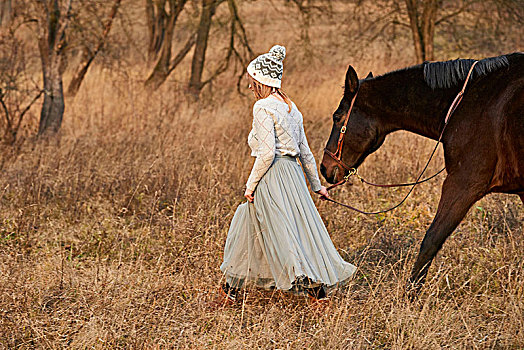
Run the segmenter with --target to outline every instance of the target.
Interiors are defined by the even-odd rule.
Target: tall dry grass
[[[433,265],[419,302],[408,302],[403,290],[420,242],[436,210],[442,179],[420,186],[402,208],[382,216],[363,216],[315,199],[334,242],[344,258],[359,267],[355,280],[334,297],[331,309],[323,314],[313,313],[303,298],[248,289],[238,307],[218,309],[209,306],[221,281],[220,264],[228,226],[237,205],[243,201],[242,190],[252,163],[246,141],[251,121],[251,99],[233,94],[233,77],[225,76],[197,102],[189,100],[173,82],[181,80],[188,72],[182,69],[157,93],[144,91],[139,78],[146,75],[138,65],[124,77],[99,68],[91,71],[78,96],[69,101],[62,131],[55,140],[23,143],[19,149],[3,149],[0,188],[0,348],[214,348],[343,349],[366,348],[409,349],[460,348],[524,348],[524,279],[523,206],[516,196],[491,195],[478,202],[444,246]],[[296,30],[291,27],[282,41],[288,48],[285,88],[304,113],[307,134],[317,160],[330,129],[330,115],[338,103],[346,61],[344,53],[315,59],[306,66],[297,57],[300,43],[294,40]],[[413,179],[434,143],[406,132],[390,136],[383,147],[366,161],[360,172],[379,182]],[[334,195],[363,208],[384,208],[400,200],[405,190],[374,190],[357,184],[341,189]],[[259,51],[269,48],[286,22],[275,24],[255,10],[247,24],[251,32],[263,33],[254,40]],[[409,57],[400,55],[396,62],[362,61],[355,63],[362,76],[370,69],[380,73],[409,63]],[[442,161],[441,155],[430,170],[437,170]],[[319,33],[319,46],[325,41]]]

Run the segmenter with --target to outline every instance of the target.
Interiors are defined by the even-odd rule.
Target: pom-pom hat
[[[248,64],[247,71],[253,79],[265,85],[277,88],[281,88],[281,82],[283,70],[283,61],[286,54],[286,50],[284,46],[274,45],[268,53],[260,55]]]

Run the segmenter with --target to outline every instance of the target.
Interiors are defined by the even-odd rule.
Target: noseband
[[[347,164],[342,161],[342,152],[345,134],[347,129],[347,125],[349,121],[350,115],[354,105],[358,91],[358,89],[351,101],[350,107],[346,115],[345,114],[345,119],[343,125],[340,130],[339,137],[337,145],[336,153],[333,153],[326,148],[324,149],[324,153],[331,157],[336,163],[349,172],[350,173],[343,178],[346,180],[356,173],[356,169],[347,165]]]

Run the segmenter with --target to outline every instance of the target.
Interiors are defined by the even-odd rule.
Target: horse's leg
[[[411,284],[415,287],[415,291],[418,291],[424,282],[430,265],[433,259],[442,246],[447,237],[451,234],[465,216],[471,206],[486,193],[474,189],[479,187],[461,182],[465,178],[448,176],[443,184],[441,197],[436,215],[425,236],[422,242],[418,256],[414,265],[410,279]]]

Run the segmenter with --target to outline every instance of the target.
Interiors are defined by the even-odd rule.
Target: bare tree
[[[333,13],[332,2],[320,0],[286,0],[289,2],[293,3],[299,12],[301,20],[301,28],[300,37],[304,51],[304,59],[308,60],[313,57],[313,50],[310,37],[310,29],[312,24],[313,18],[317,18],[321,16],[332,16]]]
[[[417,63],[435,59],[435,37],[438,32],[454,38],[457,44],[468,37],[471,46],[482,46],[490,36],[499,42],[503,29],[497,36],[493,30],[502,26],[507,29],[513,26],[517,27],[522,24],[522,14],[524,10],[524,3],[520,0],[459,0],[455,1],[445,0],[380,0],[376,1],[360,0],[354,3],[354,10],[351,16],[351,23],[359,23],[360,30],[351,38],[352,43],[358,42],[363,44],[357,47],[371,43],[376,39],[383,38],[386,45],[395,39],[397,32],[396,28],[404,28],[408,30],[413,44],[415,58]],[[445,47],[449,47],[452,43],[444,42]],[[484,38],[476,34],[485,33]],[[379,11],[375,11],[378,7]]]
[[[443,13],[437,24],[442,32],[447,33],[452,39],[446,45],[446,50],[463,51],[467,51],[473,54],[483,54],[488,51],[496,54],[500,53],[502,47],[510,48],[511,50],[522,49],[523,45],[522,27],[524,23],[524,1],[520,0],[495,0],[485,1],[463,0],[460,7],[454,11],[449,13],[450,17]],[[465,4],[467,8],[459,14],[457,14]]]
[[[83,59],[77,67],[74,74],[72,79],[69,84],[67,91],[69,96],[75,96],[78,91],[83,80],[91,64],[101,49],[102,49],[106,42],[114,20],[121,2],[121,0],[115,0],[106,21],[102,34],[98,40],[97,44],[93,50],[89,50],[86,48],[84,48],[83,53]]]
[[[158,48],[158,43],[161,42],[160,55],[152,72],[145,83],[148,88],[157,89],[190,52],[193,47],[195,47],[192,58],[191,73],[188,88],[191,93],[198,96],[202,88],[228,69],[232,60],[244,63],[246,50],[252,56],[252,52],[248,42],[246,32],[240,17],[237,6],[234,0],[202,0],[199,21],[195,32],[190,34],[184,45],[180,48],[177,54],[172,58],[172,43],[174,35],[175,23],[187,0],[169,0],[169,7],[165,7],[165,0],[161,0],[154,3],[148,0],[146,4],[146,10],[148,14],[150,30],[150,38],[149,53],[154,55],[154,48]],[[226,56],[214,70],[212,74],[204,80],[205,56],[212,24],[212,20],[218,6],[227,1],[230,17],[228,23],[230,33]],[[239,49],[237,46],[237,42],[241,44]],[[163,22],[165,26],[161,27]]]
[[[202,77],[209,34],[211,26],[212,18],[215,13],[217,6],[224,0],[202,0],[202,8],[199,25],[198,25],[195,50],[193,55],[191,69],[191,74],[189,84],[189,89],[191,93],[198,95],[202,87]]]
[[[151,59],[156,58],[160,51],[164,42],[166,30],[166,26],[169,21],[168,19],[172,13],[168,13],[169,9],[166,11],[166,5],[171,6],[166,0],[145,0],[146,15],[149,40],[148,51],[148,57]]]
[[[63,85],[63,74],[67,66],[68,56],[75,48],[86,44],[87,38],[95,37],[91,31],[85,29],[86,21],[92,21],[98,18],[97,13],[101,7],[99,1],[95,0],[75,2],[75,11],[73,11],[73,0],[17,0],[14,4],[15,10],[14,21],[18,27],[26,25],[30,27],[35,35],[41,63],[44,99],[40,115],[38,136],[55,133],[60,129],[65,108]],[[91,63],[107,41],[107,37],[121,0],[114,0],[113,5],[100,37],[95,40],[94,49],[86,53],[84,59],[77,68],[70,86],[70,91],[74,94],[78,89]],[[91,13],[87,16],[82,16],[88,7],[94,8],[96,13]],[[69,49],[69,43],[73,43],[73,50]]]
[[[240,62],[243,67],[245,65],[246,55],[252,56],[253,52],[249,45],[245,29],[240,17],[235,0],[227,0],[230,16],[230,26],[229,45],[227,51],[226,56],[208,79],[203,80],[203,74],[205,63],[205,55],[207,47],[212,18],[217,8],[224,0],[202,0],[202,10],[199,25],[197,31],[196,44],[192,60],[190,81],[188,86],[189,92],[198,98],[200,92],[204,86],[211,82],[218,76],[227,70],[232,60],[235,59]],[[240,43],[240,51],[236,45],[236,37]],[[240,52],[243,48],[244,53]]]
[[[405,0],[414,46],[417,62],[421,62],[434,59],[434,40],[435,26],[437,18],[437,14],[442,2],[441,0]]]
[[[12,18],[8,21],[3,23],[0,27],[0,127],[2,143],[11,145],[15,143],[24,118],[38,99],[43,94],[43,90],[32,79],[28,63],[32,58],[27,46],[22,39],[19,38],[18,31],[29,21],[23,16],[15,16],[15,12],[22,12],[23,4],[19,3],[10,8]]]
[[[415,53],[416,61],[421,62],[434,59],[434,44],[435,28],[437,24],[439,13],[443,11],[443,0],[386,0],[373,3],[373,9],[377,8],[380,10],[375,12],[367,8],[370,3],[363,1],[358,1],[355,11],[354,16],[359,18],[360,22],[360,30],[356,36],[356,40],[360,39],[364,42],[369,43],[385,35],[387,29],[399,26],[409,29]]]
[[[36,2],[40,12],[38,20],[38,44],[42,66],[44,90],[44,100],[41,112],[38,135],[42,135],[58,131],[61,125],[65,107],[64,100],[62,76],[66,66],[64,51],[66,44],[66,31],[69,24],[72,5],[72,0],[68,0],[62,3],[58,0],[42,0]]]
[[[146,0],[146,12],[148,13],[149,33],[150,38],[149,51],[149,55],[155,55],[161,53],[152,72],[144,84],[153,89],[157,89],[167,78],[170,74],[183,59],[194,45],[195,41],[194,35],[191,35],[185,44],[174,58],[175,59],[171,59],[172,52],[172,44],[175,27],[177,20],[185,5],[188,0],[167,0],[168,7],[166,7],[166,0],[157,1],[154,5],[151,0]]]
[[[412,35],[416,58],[418,63],[435,59],[434,48],[435,28],[446,23],[448,32],[456,33],[456,27],[470,28],[475,32],[483,30],[477,26],[479,21],[489,22],[488,26],[490,33],[497,27],[501,21],[507,27],[513,24],[521,25],[524,8],[524,3],[520,0],[464,0],[456,1],[432,0],[404,0],[406,6],[406,10]],[[463,24],[459,24],[458,17],[464,16],[469,19]],[[496,24],[491,20],[492,16],[496,18]],[[482,39],[476,35],[478,43]],[[472,17],[474,21],[467,23]],[[461,36],[465,35],[464,29]]]

